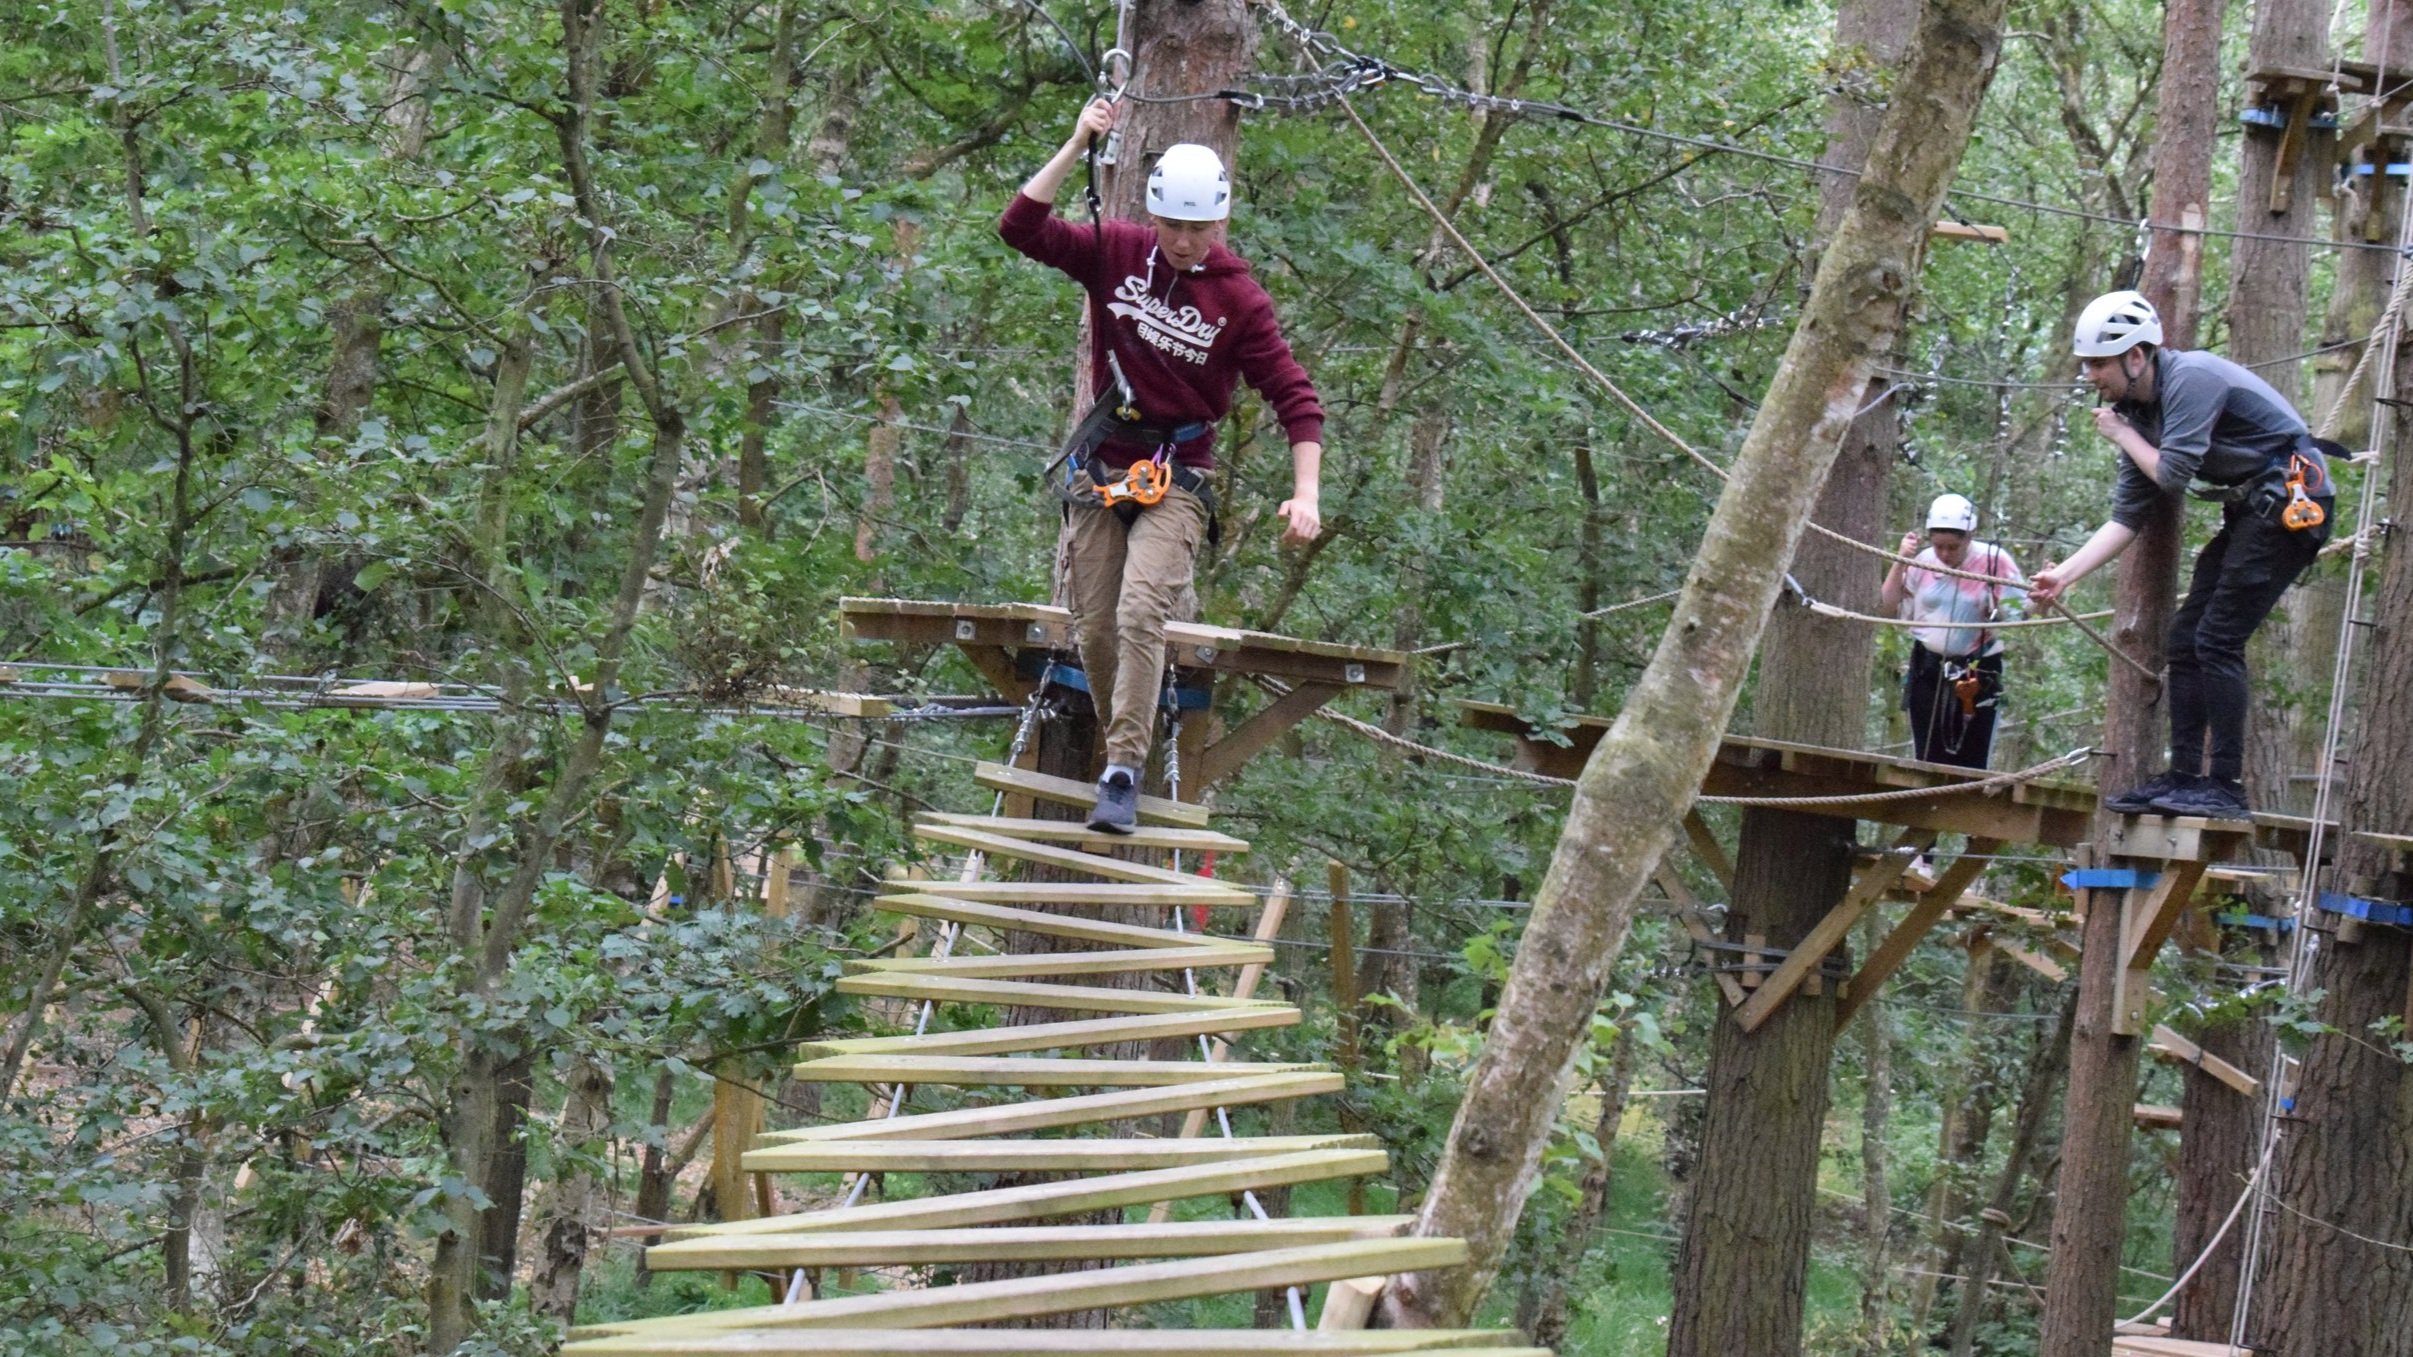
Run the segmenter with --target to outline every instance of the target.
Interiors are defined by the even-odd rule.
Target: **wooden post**
[[[1353,1078],[1361,1068],[1360,1025],[1354,958],[1354,939],[1348,867],[1337,860],[1327,863],[1332,984],[1338,1031],[1337,1061],[1345,1078]],[[1348,1190],[1348,1208],[1351,1215],[1365,1214],[1363,1179],[1351,1179]],[[1344,1106],[1341,1116],[1343,1130],[1359,1131],[1358,1119]]]

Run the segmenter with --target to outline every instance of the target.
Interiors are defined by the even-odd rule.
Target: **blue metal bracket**
[[[2333,892],[2321,892],[2318,906],[2327,912],[2372,923],[2402,927],[2413,926],[2413,906],[2395,902],[2379,901]]]
[[[1079,667],[1061,662],[1054,662],[1041,672],[1041,685],[1052,683],[1094,697],[1083,670]],[[1211,689],[1196,687],[1168,688],[1160,696],[1160,706],[1171,706],[1183,711],[1207,710],[1211,704]]]
[[[2275,128],[2283,128],[2287,125],[2288,117],[2286,110],[2275,107],[2250,107],[2240,111],[2239,121],[2245,125]],[[2335,113],[2315,113],[2310,121],[2310,127],[2315,130],[2336,130],[2339,124]]]
[[[2060,882],[2071,889],[2137,889],[2150,888],[2158,881],[2160,873],[2156,871],[2130,868],[2078,868],[2065,873]]]
[[[2390,162],[2386,168],[2386,172],[2390,177],[2401,178],[2413,177],[2413,163],[2401,162]],[[2376,168],[2369,162],[2357,164],[2353,168],[2353,174],[2360,176],[2370,176]]]

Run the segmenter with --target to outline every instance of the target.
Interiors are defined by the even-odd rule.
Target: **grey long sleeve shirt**
[[[2155,352],[2155,400],[2150,403],[2120,402],[2114,408],[2161,452],[2158,484],[2125,455],[2121,455],[2110,518],[2125,527],[2138,529],[2156,497],[2181,491],[2194,479],[2228,487],[2250,481],[2293,452],[2309,451],[2307,425],[2287,400],[2251,370],[2207,352],[2160,349]]]

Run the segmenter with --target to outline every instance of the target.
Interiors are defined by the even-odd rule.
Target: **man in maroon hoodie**
[[[1102,831],[1130,833],[1162,688],[1165,625],[1194,602],[1192,581],[1197,547],[1210,519],[1215,424],[1229,412],[1237,381],[1244,379],[1270,404],[1292,444],[1294,493],[1280,507],[1286,543],[1305,543],[1318,535],[1323,412],[1314,387],[1289,350],[1265,291],[1221,240],[1230,204],[1229,177],[1212,149],[1187,143],[1167,148],[1150,172],[1146,196],[1149,225],[1113,220],[1091,228],[1056,218],[1053,202],[1073,164],[1115,125],[1118,105],[1101,99],[1085,107],[1070,138],[1025,185],[1001,218],[999,233],[1013,248],[1079,281],[1087,293],[1092,342],[1092,387],[1104,398],[1068,451],[1059,493],[1067,502],[1060,554],[1087,684],[1105,727],[1107,764],[1089,825]]]

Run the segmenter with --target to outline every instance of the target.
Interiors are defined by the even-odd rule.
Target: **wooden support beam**
[[[1222,1077],[1258,1074],[1321,1072],[1313,1062],[1232,1062],[1216,1067],[1194,1060],[1129,1060],[1076,1058],[919,1056],[882,1053],[863,1056],[834,1056],[795,1064],[792,1076],[802,1082],[976,1086],[1055,1087],[1133,1087],[1209,1081]]]
[[[1317,1324],[1317,1332],[1341,1332],[1364,1329],[1369,1321],[1382,1293],[1388,1287],[1388,1275],[1336,1279],[1329,1288]]]
[[[1936,830],[1910,829],[1898,836],[1892,851],[1862,866],[1846,896],[1788,953],[1785,959],[1735,1012],[1735,1019],[1745,1032],[1755,1031],[1781,1006],[1846,938],[1862,914],[1899,881],[1914,856],[1930,847],[1938,836]]]
[[[1029,1100],[1001,1105],[975,1106],[868,1121],[810,1126],[766,1133],[756,1143],[850,1139],[937,1139],[1008,1135],[1112,1121],[1137,1119],[1201,1108],[1243,1106],[1284,1101],[1339,1092],[1346,1083],[1337,1073],[1307,1073],[1223,1078],[1183,1085]],[[659,1233],[647,1226],[639,1234]]]
[[[2146,1049],[2150,1053],[2162,1058],[2194,1066],[2241,1094],[2250,1098],[2260,1095],[2260,1079],[2219,1057],[2206,1052],[2198,1045],[2165,1025],[2156,1025]]]
[[[648,1265],[658,1270],[689,1265],[682,1260],[696,1252],[682,1243],[708,1237],[867,1228],[955,1228],[1101,1211],[1167,1199],[1232,1195],[1240,1191],[1384,1172],[1388,1157],[1379,1151],[1329,1150],[1083,1178],[962,1193],[949,1196],[829,1208],[755,1220],[672,1227],[664,1232],[675,1242],[648,1250]]]
[[[1683,828],[1697,858],[1731,897],[1735,871],[1733,861],[1696,808],[1687,811],[1683,821]]]
[[[1266,1007],[1052,1022],[910,1035],[813,1041],[805,1043],[799,1051],[800,1058],[887,1053],[942,1055],[989,1055],[1025,1051],[1066,1049],[1290,1026],[1300,1021],[1300,1011],[1292,1007]]]
[[[1201,753],[1193,775],[1198,789],[1213,786],[1239,770],[1249,760],[1339,693],[1346,687],[1335,683],[1303,682],[1268,703]]]
[[[1316,1243],[1397,1236],[1414,1223],[1414,1216],[1382,1216],[1181,1221],[1162,1224],[995,1226],[965,1229],[844,1231],[740,1237],[709,1241],[718,1248],[697,1250],[701,1267],[743,1270],[803,1267],[915,1266],[966,1261],[1015,1261],[1106,1260],[1207,1256]]]
[[[1178,948],[1151,948],[973,956],[860,958],[845,962],[848,973],[895,973],[997,978],[1024,978],[1224,967],[1272,961],[1272,949],[1261,944],[1221,942]]]
[[[997,980],[970,979],[904,974],[867,974],[842,977],[836,984],[838,992],[940,1002],[1013,1005],[1108,1013],[1157,1013],[1267,1006],[1213,995],[1192,996],[1168,991],[1129,990]]]
[[[2137,1036],[2145,1030],[2144,1018],[2151,995],[2151,966],[2182,912],[2193,900],[2195,887],[2207,865],[2200,861],[2168,862],[2152,887],[2122,891],[2122,944],[2121,965],[2115,990],[2113,1031],[2123,1036]]]
[[[2324,96],[2322,86],[2308,81],[2296,82],[2273,169],[2269,198],[2269,211],[2274,215],[2285,214],[2290,207],[2297,166],[2309,138],[2312,119]]]
[[[1654,879],[1675,904],[1679,922],[1693,941],[1706,944],[1714,941],[1714,934],[1703,913],[1702,904],[1674,869],[1663,860],[1654,873]],[[1729,1007],[1741,1006],[1746,996],[1741,980],[1729,971],[1715,971],[1712,975]]]
[[[1848,1025],[1858,1010],[1873,999],[1885,981],[1907,960],[1916,946],[1953,905],[1988,864],[1991,855],[2002,846],[1994,840],[1971,839],[1966,849],[1886,936],[1853,976],[1838,1006],[1837,1027]]]
[[[1088,783],[984,761],[975,767],[975,781],[985,787],[1087,810],[1095,803],[1095,788]],[[1200,805],[1144,795],[1139,798],[1138,815],[1142,823],[1201,829],[1208,827],[1209,811]]]
[[[1089,829],[1084,822],[981,815],[932,812],[917,815],[916,821],[987,832],[1022,839],[1067,843],[1088,849],[1156,849],[1243,854],[1249,850],[1247,841],[1209,829],[1174,828],[1143,825],[1126,834],[1103,833]]]
[[[750,1151],[743,1158],[750,1172],[839,1173],[1116,1172],[1218,1162],[1313,1150],[1381,1148],[1378,1138],[1368,1135],[1329,1134],[1254,1137],[1177,1139],[1169,1137],[1108,1138],[986,1139],[959,1141],[842,1141],[798,1142]]]
[[[1325,1333],[1287,1330],[1131,1330],[893,1329],[815,1329],[789,1332],[738,1330],[691,1335],[649,1334],[643,1347],[619,1349],[620,1357],[641,1353],[656,1357],[1389,1357],[1394,1354],[1446,1351],[1453,1357],[1551,1357],[1547,1350],[1532,1347],[1515,1331],[1451,1330],[1386,1330]]]
[[[640,1347],[613,1347],[610,1340],[574,1344],[563,1351],[592,1357],[645,1352],[641,1336],[647,1332],[875,1326],[925,1328],[978,1324],[1328,1281],[1374,1273],[1419,1271],[1463,1265],[1469,1253],[1463,1240],[1413,1237],[1310,1245],[1248,1253],[1028,1277],[667,1317],[599,1327],[599,1334],[639,1336]]]

